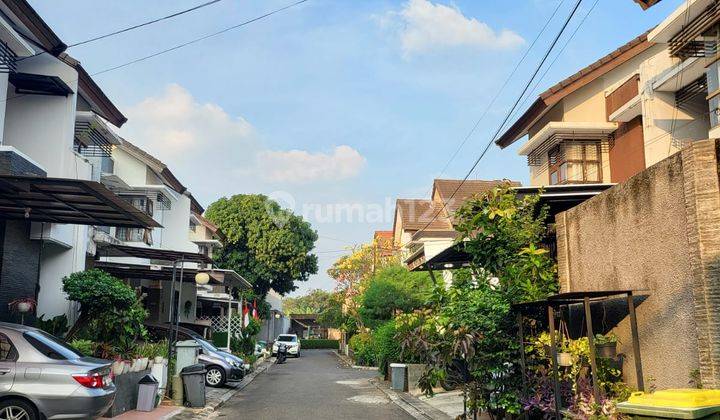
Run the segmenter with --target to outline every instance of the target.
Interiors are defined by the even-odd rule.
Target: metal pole
[[[428,271],[432,281],[434,285],[437,285],[437,280],[433,271],[431,268],[428,268]]]
[[[599,394],[596,359],[596,351],[594,343],[594,334],[592,324],[592,320],[589,297],[585,296],[583,301],[584,307],[589,350],[589,354],[591,370],[591,374],[593,387],[593,393],[596,404],[599,404]]]
[[[172,331],[173,311],[174,290],[176,274],[176,269],[177,261],[173,261],[173,266],[171,286],[170,295],[169,320],[168,337],[168,366],[167,379],[165,384],[166,394],[171,390],[169,385],[172,374],[169,368],[169,364],[172,359],[173,337]]]
[[[633,293],[629,292],[627,295],[627,302],[629,313],[632,336],[633,344],[633,350],[637,381],[637,388],[641,391],[645,391],[643,373],[641,359],[639,339],[637,320],[634,302]]]
[[[526,370],[526,363],[524,342],[524,338],[523,317],[522,313],[518,312],[517,316],[518,324],[518,335],[520,347],[520,361],[522,380],[523,398],[527,399],[528,395],[528,388]],[[526,410],[522,416],[527,420],[529,416]]]
[[[229,286],[228,289],[228,304],[227,327],[227,345],[228,351],[230,351],[231,341],[231,325],[232,303],[232,290]]]
[[[556,415],[556,419],[561,419],[560,411],[561,405],[561,400],[559,379],[557,355],[557,347],[555,329],[555,318],[554,309],[550,304],[548,307],[548,318],[551,342],[551,359],[553,372],[554,386],[554,400]]]
[[[182,301],[183,277],[184,279],[184,255],[180,260],[180,281],[178,293],[177,305],[176,309],[177,315],[175,319],[175,340],[178,340],[179,331],[180,311],[180,305]]]

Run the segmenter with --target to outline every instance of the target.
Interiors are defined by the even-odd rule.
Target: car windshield
[[[41,331],[28,331],[23,334],[24,338],[37,350],[44,355],[49,358],[57,360],[62,360],[77,359],[83,357],[81,353],[67,344],[48,334]]]
[[[297,337],[293,335],[279,335],[277,341],[284,342],[295,342],[297,341]]]
[[[210,351],[217,352],[219,351],[219,349],[209,342],[199,338],[195,338],[196,341],[205,349]]]

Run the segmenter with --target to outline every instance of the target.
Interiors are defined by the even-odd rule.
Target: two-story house
[[[93,226],[111,226],[148,229],[159,225],[150,218],[139,213],[101,184],[93,181],[93,163],[89,155],[117,139],[107,128],[107,123],[119,127],[127,120],[77,61],[65,53],[66,46],[25,0],[2,0],[0,4],[0,320],[18,320],[17,315],[8,310],[8,303],[17,299],[34,299],[38,303],[37,314],[50,317],[65,314],[72,320],[76,312],[72,303],[63,298],[62,278],[74,272],[85,270],[88,253],[95,251],[89,238]]]

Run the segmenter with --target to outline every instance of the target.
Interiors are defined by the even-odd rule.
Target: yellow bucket
[[[640,405],[648,407],[690,408],[714,406],[720,406],[720,390],[686,389],[669,389],[657,391],[651,394],[647,394],[642,392],[633,392],[627,402],[634,405]]]

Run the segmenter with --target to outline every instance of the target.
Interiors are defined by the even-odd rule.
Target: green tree
[[[328,300],[326,305],[318,315],[317,322],[321,325],[332,328],[340,328],[348,322],[348,317],[343,311],[343,304],[345,297],[344,293],[338,291],[331,294],[330,299]]]
[[[227,242],[217,259],[218,265],[223,268],[235,270],[253,284],[256,294],[264,297],[271,287],[282,295],[297,289],[296,282],[307,281],[310,275],[317,273],[317,256],[310,253],[317,239],[317,235],[308,222],[288,210],[283,209],[274,201],[263,195],[235,195],[229,198],[221,198],[209,206],[205,216],[219,227],[227,237]]]
[[[427,299],[432,286],[432,282],[428,274],[424,272],[411,272],[399,265],[393,265],[380,270],[371,278],[367,287],[362,296],[362,303],[359,312],[364,324],[372,328],[376,327],[380,324],[391,319],[396,312],[409,312],[423,305]]]
[[[320,289],[313,289],[304,295],[296,297],[288,297],[283,299],[283,312],[289,315],[292,314],[319,314],[328,306],[333,294],[330,292]]]

